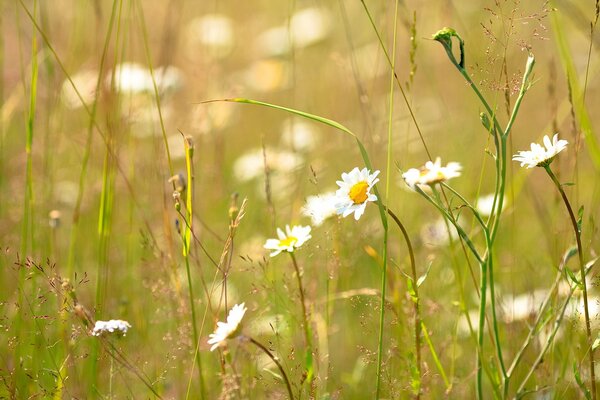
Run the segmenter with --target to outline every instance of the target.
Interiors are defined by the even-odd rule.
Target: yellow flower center
[[[281,247],[287,247],[292,246],[299,240],[295,237],[293,236],[289,236],[284,239],[280,240],[280,242],[279,243]]]
[[[349,192],[349,196],[352,201],[356,204],[362,204],[367,200],[368,196],[367,191],[369,187],[368,183],[366,181],[362,181],[357,183],[352,186]]]

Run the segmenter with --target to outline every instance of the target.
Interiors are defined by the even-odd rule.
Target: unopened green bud
[[[491,124],[490,120],[488,116],[485,112],[481,112],[480,115],[480,120],[482,124],[488,132],[492,132],[491,128]]]
[[[432,39],[437,41],[441,43],[444,47],[446,51],[448,56],[453,64],[459,68],[464,69],[465,60],[464,49],[464,41],[453,28],[444,27],[433,35]],[[457,63],[453,53],[452,52],[452,37],[456,37],[458,39],[460,48],[460,62]]]

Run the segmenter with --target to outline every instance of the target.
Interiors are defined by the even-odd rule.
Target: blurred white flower
[[[377,201],[377,196],[371,193],[371,189],[379,180],[377,177],[380,171],[377,170],[372,173],[366,168],[359,170],[357,166],[349,173],[342,173],[342,180],[336,182],[340,188],[336,192],[336,213],[345,217],[353,213],[356,221],[363,215],[367,203]]]
[[[209,339],[207,343],[212,345],[209,351],[213,351],[217,348],[225,345],[227,339],[233,338],[239,335],[241,328],[240,323],[247,309],[244,302],[233,306],[228,315],[226,322],[217,322],[217,327],[214,333],[209,335]]]
[[[315,148],[318,138],[313,124],[300,120],[289,119],[284,122],[281,137],[282,143],[294,150],[301,151],[309,151]]]
[[[131,94],[154,93],[154,85],[151,71],[140,64],[125,62],[118,65],[114,72],[114,86],[117,91]],[[160,93],[173,92],[182,86],[183,80],[183,76],[180,70],[172,66],[160,67],[154,69],[154,81]],[[106,79],[106,86],[111,87],[113,80],[113,73],[109,73]]]
[[[98,75],[98,71],[94,70],[84,70],[72,75],[71,76],[71,82],[67,79],[63,82],[61,90],[61,99],[68,108],[75,109],[83,107],[82,99],[86,105],[90,105],[93,101],[95,97]],[[77,92],[81,95],[81,100],[78,95]],[[76,92],[73,85],[77,88]]]
[[[435,222],[424,224],[420,231],[420,237],[425,247],[436,248],[445,246],[450,242],[450,238],[457,239],[458,235],[454,226],[448,222],[448,225],[442,217]]]
[[[337,197],[334,191],[307,197],[306,202],[301,211],[303,215],[310,217],[313,225],[320,226],[326,219],[336,215],[337,207],[336,209]]]
[[[494,193],[482,196],[480,196],[476,202],[475,207],[479,213],[483,216],[487,216],[491,215],[493,205],[494,197]],[[506,198],[505,196],[502,209],[506,208]]]
[[[304,48],[317,43],[325,39],[329,34],[331,30],[331,19],[329,14],[317,8],[306,8],[293,14],[289,23],[289,30],[287,24],[268,29],[258,36],[256,43],[256,50],[266,56],[280,56],[289,53],[292,45],[297,49]]]
[[[99,336],[111,334],[114,334],[118,336],[125,336],[128,330],[131,326],[127,321],[121,320],[116,320],[102,321],[100,320],[96,322],[92,332],[92,336]]]
[[[277,233],[278,239],[268,239],[264,245],[264,249],[273,250],[270,254],[270,257],[274,257],[281,253],[282,251],[291,252],[300,247],[311,238],[310,234],[311,230],[311,226],[302,226],[296,225],[291,228],[287,224],[284,231],[277,227]]]
[[[216,56],[223,57],[230,53],[233,48],[234,43],[233,22],[229,17],[219,14],[207,14],[202,17],[192,20],[188,26],[188,34],[192,43],[197,42],[213,50]]]
[[[261,176],[265,175],[265,157],[267,166],[270,172],[279,172],[287,174],[292,172],[301,166],[304,160],[301,156],[295,153],[288,151],[269,148],[265,149],[266,158],[263,153],[263,149],[259,148],[247,153],[236,160],[233,167],[235,177],[240,181],[248,181]]]
[[[531,143],[531,150],[527,151],[521,151],[517,154],[513,156],[513,160],[521,163],[521,167],[532,168],[537,166],[544,167],[550,164],[558,153],[565,149],[568,143],[566,140],[558,140],[558,134],[554,134],[552,141],[546,134],[543,139],[544,147],[536,143]]]
[[[536,316],[540,310],[540,308],[548,293],[547,290],[539,289],[532,292],[514,296],[504,296],[500,301],[504,322],[511,323],[518,321],[523,321]]]
[[[412,168],[405,172],[402,176],[409,187],[413,188],[417,185],[433,185],[437,183],[444,182],[452,178],[460,176],[460,171],[462,168],[460,164],[456,162],[450,162],[445,167],[441,165],[441,159],[438,157],[435,162],[427,161],[424,167],[419,168],[421,169]]]

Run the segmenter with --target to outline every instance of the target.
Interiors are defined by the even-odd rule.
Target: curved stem
[[[287,389],[290,400],[293,400],[294,398],[290,383],[286,373],[282,366],[274,355],[263,345],[261,343],[250,337],[246,337],[248,340],[262,350],[277,366],[282,375],[284,381]]]
[[[394,212],[393,212],[387,207],[385,207],[388,213],[397,225],[401,231],[405,240],[408,249],[410,261],[414,295],[413,304],[414,302],[414,334],[417,370],[419,377],[419,383],[421,378],[421,332],[422,326],[420,314],[418,287],[418,278],[416,270],[416,266],[413,248],[408,234],[404,226]],[[420,398],[420,388],[416,395],[416,399]]]
[[[592,399],[596,400],[596,389],[594,364],[594,350],[592,346],[592,338],[589,311],[587,290],[586,271],[583,256],[583,251],[581,241],[581,233],[579,229],[577,221],[569,201],[559,181],[552,171],[549,165],[545,165],[544,168],[556,186],[560,193],[568,212],[575,235],[577,244],[579,264],[580,264],[581,282],[584,304],[584,309],[586,332],[588,342],[590,369]]]
[[[300,271],[299,267],[293,252],[289,252],[295,270],[301,302],[303,319],[303,323],[307,356],[307,358],[310,362],[309,369],[307,372],[307,381],[308,381],[311,393],[315,394],[312,382],[313,375],[314,371],[314,367],[312,357],[312,343],[311,332],[309,322],[309,315],[308,315]]]

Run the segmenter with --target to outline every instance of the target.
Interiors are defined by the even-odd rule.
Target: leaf
[[[577,229],[580,235],[582,231],[582,224],[584,211],[584,207],[583,205],[579,208],[578,212],[577,227]]]
[[[573,271],[572,271],[568,268],[564,268],[568,276],[571,280],[573,282],[578,286],[581,286],[581,282],[578,280]]]
[[[426,271],[422,276],[418,278],[417,283],[417,288],[419,288],[426,279],[427,278],[430,271],[431,270],[432,262],[430,261]]]
[[[577,365],[574,361],[573,366],[573,370],[576,382],[579,387],[583,393],[586,399],[590,400],[591,399],[591,395],[589,391],[582,380],[578,368],[577,370]]]
[[[595,351],[600,345],[600,333],[599,333],[594,341],[592,345],[592,351]]]

